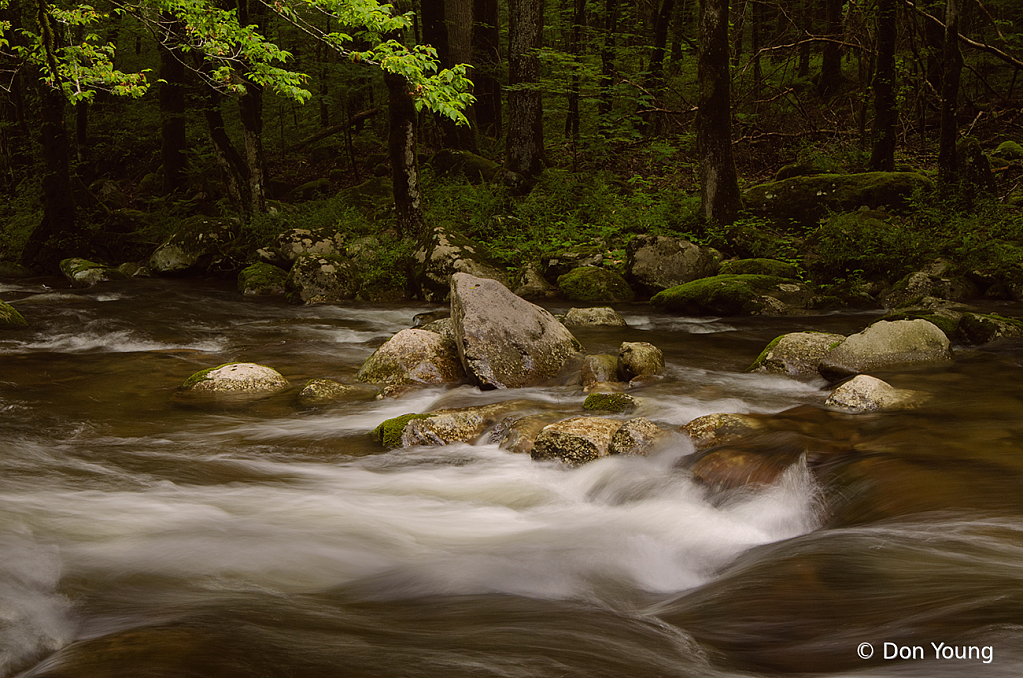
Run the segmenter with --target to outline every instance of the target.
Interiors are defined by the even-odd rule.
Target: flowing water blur
[[[482,444],[383,451],[367,433],[396,414],[525,397],[566,415],[579,413],[584,394],[568,387],[482,392],[468,387],[426,389],[397,400],[374,401],[371,393],[331,407],[301,408],[296,389],[313,377],[349,381],[375,347],[428,306],[295,306],[244,297],[219,284],[145,279],[72,292],[35,281],[0,284],[0,294],[32,322],[31,329],[0,333],[0,677],[201,676],[754,676],[789,672],[865,676],[1019,675],[1023,634],[1023,344],[1002,342],[983,351],[960,350],[953,366],[878,373],[895,386],[925,392],[927,403],[909,412],[852,416],[824,412],[825,384],[742,372],[772,337],[808,328],[853,333],[874,318],[867,315],[712,320],[659,315],[642,306],[623,308],[629,330],[588,329],[575,332],[590,353],[614,351],[622,340],[649,341],[665,350],[668,378],[637,391],[641,415],[672,428],[712,411],[775,414],[809,452],[830,450],[822,465],[795,464],[773,486],[755,491],[714,492],[693,482],[679,462],[694,450],[681,434],[651,458],[607,458],[574,470]],[[292,390],[245,406],[198,409],[175,402],[174,391],[194,371],[230,361],[251,361],[272,366],[290,379]]]

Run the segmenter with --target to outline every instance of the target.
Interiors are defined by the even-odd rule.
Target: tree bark
[[[203,111],[218,165],[227,187],[230,200],[239,210],[244,210],[246,205],[247,169],[244,161],[231,142],[227,133],[220,106],[221,97],[220,93],[211,88],[207,88]]]
[[[473,107],[478,128],[485,135],[496,138],[500,136],[502,131],[502,103],[501,80],[498,76],[501,64],[499,27],[500,19],[500,6],[498,0],[473,0],[472,62],[474,66],[473,78],[476,101]]]
[[[263,214],[266,210],[266,161],[262,141],[263,119],[263,87],[247,80],[244,82],[245,94],[239,98],[239,108],[247,168],[248,190],[246,210],[249,214]],[[250,7],[249,0],[238,0],[239,22],[244,26],[251,22],[261,29],[266,9],[262,2],[255,0]]]
[[[187,162],[186,152],[187,146],[186,130],[185,73],[185,65],[173,51],[178,46],[181,27],[169,13],[164,13],[163,20],[169,28],[162,37],[159,47],[160,65],[159,103],[161,115],[161,157],[163,168],[163,189],[165,194],[172,194],[184,184],[184,173]]]
[[[949,187],[955,184],[958,172],[956,157],[958,96],[963,60],[958,42],[958,38],[962,0],[947,0],[945,21],[946,27],[944,40],[941,115],[939,139],[938,168],[939,182]]]
[[[829,41],[825,42],[822,54],[822,65],[818,90],[823,95],[830,94],[839,88],[843,80],[841,64],[842,51],[839,42],[843,37],[843,27],[842,14],[845,0],[825,0],[826,22],[826,30]]]
[[[388,91],[389,113],[388,151],[391,168],[393,191],[399,231],[403,236],[420,237],[425,230],[417,153],[418,135],[416,110],[408,81],[401,75],[384,72],[384,81]]]
[[[699,109],[696,122],[702,211],[708,221],[721,224],[731,224],[741,208],[741,198],[732,150],[728,28],[728,0],[702,0],[700,6],[700,28],[699,55],[697,72],[699,87]]]
[[[597,108],[602,116],[607,116],[613,108],[613,93],[615,65],[617,25],[619,10],[619,0],[605,0],[604,25],[604,39],[601,51],[600,101]]]
[[[872,134],[873,138],[872,151],[869,166],[872,171],[893,171],[895,166],[896,130],[898,119],[895,80],[896,75],[895,62],[895,53],[897,38],[897,0],[878,0],[877,19],[877,54],[873,84],[874,117]]]
[[[582,29],[585,18],[585,0],[574,0],[573,17],[570,33],[568,51],[572,56],[573,64],[568,96],[568,114],[566,118],[565,135],[567,141],[571,144],[574,158],[578,146],[580,127],[580,77],[579,73],[580,63],[579,59],[580,53]]]
[[[544,11],[543,0],[509,0],[509,83],[513,89],[508,93],[509,123],[506,152],[506,165],[509,170],[517,172],[527,177],[534,177],[542,171],[544,160],[542,97],[539,88],[539,57],[538,52],[542,45],[542,35]]]

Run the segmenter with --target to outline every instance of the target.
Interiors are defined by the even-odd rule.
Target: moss
[[[15,309],[7,303],[0,301],[0,329],[8,329],[28,326],[28,324],[24,317]]]
[[[956,341],[960,335],[960,323],[961,321],[959,316],[952,317],[931,312],[907,310],[905,311],[889,313],[877,322],[887,321],[908,320],[922,319],[935,325],[951,340]]]
[[[764,363],[768,354],[782,339],[785,335],[783,334],[773,339],[762,351],[753,363],[746,370],[746,372],[753,372],[760,368]]]
[[[214,371],[232,364],[240,364],[237,362],[230,362],[202,370],[193,374],[182,384],[181,389],[185,390],[189,389],[199,382],[207,380],[209,378],[209,374]]]
[[[963,315],[958,327],[958,336],[964,343],[977,345],[987,343],[996,339],[1006,337],[1023,337],[1023,322],[995,314],[980,314],[968,313]]]
[[[240,292],[260,295],[277,294],[283,294],[288,273],[275,265],[259,262],[248,266],[239,273],[238,280],[238,288]]]
[[[572,270],[557,279],[558,287],[566,297],[574,301],[597,302],[624,302],[631,301],[635,298],[635,294],[623,277],[615,272],[600,268],[589,266],[584,266]]]
[[[697,280],[662,291],[651,298],[650,302],[653,306],[667,310],[695,313],[707,313],[721,315],[736,315],[748,310],[750,305],[763,293],[777,285],[790,282],[788,279],[763,275],[718,275]]]
[[[593,411],[603,411],[621,413],[625,413],[634,411],[637,405],[635,400],[632,396],[622,393],[593,393],[586,398],[583,404],[583,409]]]
[[[751,259],[743,259],[732,261],[727,261],[721,264],[719,274],[741,275],[745,274],[760,275],[769,275],[784,278],[795,279],[799,278],[799,268],[793,264],[772,259],[764,258],[755,258]]]
[[[430,418],[433,415],[427,414],[422,414],[410,413],[386,420],[379,425],[372,431],[372,435],[385,447],[390,448],[399,447],[401,444],[401,437],[408,422],[414,419]]]
[[[1014,141],[1003,141],[992,154],[1004,159],[1013,160],[1018,160],[1023,159],[1023,146]]]

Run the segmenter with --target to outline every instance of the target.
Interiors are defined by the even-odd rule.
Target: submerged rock
[[[439,410],[434,412],[402,415],[385,421],[373,431],[373,435],[386,447],[406,447],[416,445],[441,446],[458,442],[472,443],[479,439],[486,431],[509,413],[518,409],[528,408],[532,405],[525,401],[507,401],[488,405]]]
[[[632,396],[624,393],[593,393],[586,398],[583,404],[583,410],[600,411],[619,413],[628,413],[634,411],[637,407],[637,402]]]
[[[458,351],[467,375],[483,388],[510,388],[542,384],[560,375],[582,347],[566,328],[544,309],[518,297],[497,281],[456,273],[451,280],[451,310]]]
[[[758,419],[743,414],[716,413],[701,416],[680,427],[678,431],[689,436],[697,449],[705,449],[737,441],[762,429],[764,424]]]
[[[618,359],[616,355],[606,354],[587,355],[583,360],[581,370],[581,379],[584,387],[590,387],[602,383],[613,382],[617,380]]]
[[[301,405],[309,407],[333,403],[350,395],[353,391],[352,387],[331,379],[310,379],[298,394],[298,400]]]
[[[535,439],[531,454],[533,460],[560,460],[574,467],[608,455],[611,441],[615,433],[622,425],[622,421],[598,417],[577,417],[550,424],[542,429]]]
[[[825,355],[820,361],[819,371],[827,380],[834,381],[857,374],[891,366],[910,363],[947,362],[953,358],[949,340],[939,327],[925,320],[879,321],[859,333],[848,337]]]
[[[371,355],[362,366],[356,376],[357,380],[362,382],[397,385],[402,384],[438,384],[464,381],[465,375],[455,342],[437,333],[422,329],[405,329],[390,338]]]
[[[626,249],[625,278],[647,294],[651,294],[695,280],[716,274],[721,256],[716,250],[698,246],[686,240],[667,236],[647,235],[638,235],[629,242]]]
[[[8,329],[26,327],[28,324],[22,314],[9,304],[0,300],[0,329]]]
[[[834,347],[846,339],[844,335],[819,332],[798,332],[783,335],[770,342],[760,355],[747,371],[757,371],[803,377],[819,377],[818,366],[821,359]]]
[[[268,367],[252,363],[228,363],[219,366],[199,371],[188,378],[181,386],[182,391],[197,393],[222,394],[269,394],[288,388],[289,383],[279,372]]]

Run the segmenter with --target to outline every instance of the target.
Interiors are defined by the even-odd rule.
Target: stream
[[[425,388],[389,401],[366,395],[324,407],[301,407],[296,392],[312,377],[349,382],[377,345],[435,306],[416,303],[297,307],[278,300],[244,297],[225,282],[135,279],[74,291],[56,279],[0,281],[0,296],[30,320],[30,329],[0,331],[0,678],[313,677],[742,677],[800,673],[813,676],[1019,676],[1023,662],[1023,340],[957,350],[953,364],[883,371],[873,375],[925,395],[923,405],[901,412],[854,415],[825,411],[826,383],[743,372],[773,337],[794,330],[858,333],[878,312],[778,318],[689,318],[660,313],[642,304],[616,306],[630,328],[570,328],[589,353],[615,352],[622,341],[650,341],[665,353],[666,378],[633,391],[642,416],[672,430],[703,414],[726,412],[788,416],[805,447],[838,450],[814,470],[797,463],[769,488],[720,492],[696,483],[680,463],[695,448],[681,433],[651,457],[608,457],[575,469],[479,443],[383,450],[368,432],[397,414],[525,398],[571,417],[581,414],[585,392],[569,386],[482,392],[474,387]],[[233,361],[259,362],[284,374],[291,389],[244,406],[187,407],[172,397],[184,380],[198,370]],[[1020,316],[1019,305],[990,306],[991,311]],[[571,304],[557,301],[548,310],[564,313]]]

